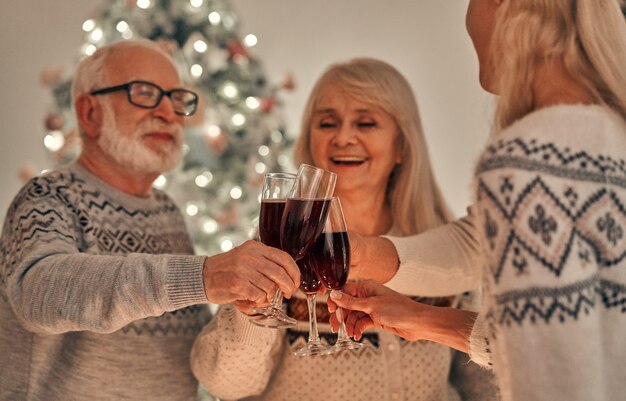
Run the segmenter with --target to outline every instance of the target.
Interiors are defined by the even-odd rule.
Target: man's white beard
[[[168,124],[154,118],[145,121],[138,126],[131,136],[120,133],[111,103],[105,100],[101,103],[103,110],[103,123],[101,133],[98,139],[98,143],[102,150],[121,167],[135,173],[149,174],[160,173],[171,170],[178,165],[182,157],[182,126],[177,123]],[[171,133],[175,141],[169,144],[164,144],[158,151],[143,144],[143,135],[152,131],[159,131]]]

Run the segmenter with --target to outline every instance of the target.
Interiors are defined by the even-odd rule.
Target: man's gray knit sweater
[[[8,210],[0,243],[0,400],[52,401],[57,400],[168,400],[194,400],[198,388],[189,367],[189,353],[194,338],[209,318],[202,279],[203,256],[195,256],[179,210],[165,193],[155,190],[149,198],[134,197],[113,188],[78,165],[34,178],[21,190]]]

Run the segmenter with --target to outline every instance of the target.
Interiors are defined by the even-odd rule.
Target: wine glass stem
[[[271,307],[278,310],[282,309],[282,292],[279,287],[275,292],[274,296],[271,302]]]
[[[342,310],[341,308],[337,308],[336,313],[337,318],[339,322],[338,339],[340,340],[349,338],[347,334],[347,332],[344,320],[342,315]]]
[[[316,298],[316,294],[315,293],[311,294],[306,294],[308,310],[309,318],[309,334],[308,343],[320,343],[320,339],[317,325],[316,312],[316,304],[315,302]]]

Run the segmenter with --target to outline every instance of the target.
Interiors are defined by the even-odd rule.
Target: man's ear
[[[95,138],[99,136],[101,130],[103,117],[103,112],[101,106],[94,96],[87,94],[81,94],[76,100],[74,104],[78,123],[82,128],[87,136]]]

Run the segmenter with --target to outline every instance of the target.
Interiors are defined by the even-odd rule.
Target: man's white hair
[[[176,65],[170,55],[165,52],[157,43],[146,39],[139,39],[137,40],[124,40],[100,47],[90,56],[83,59],[78,65],[75,72],[72,85],[72,105],[81,94],[90,92],[99,88],[107,85],[106,64],[109,58],[116,52],[140,48],[153,50],[163,55],[176,69]]]

